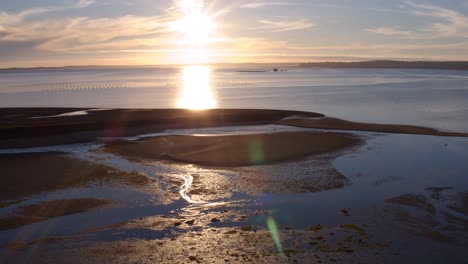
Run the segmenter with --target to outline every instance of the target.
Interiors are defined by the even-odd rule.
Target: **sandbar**
[[[381,124],[368,123],[354,122],[335,118],[325,117],[320,118],[289,118],[276,122],[276,124],[308,128],[327,129],[341,130],[360,131],[380,132],[389,133],[398,133],[405,134],[426,135],[441,136],[452,137],[468,137],[468,133],[458,132],[447,132],[441,131],[431,128],[417,126],[405,125]]]
[[[243,135],[222,135],[204,136],[188,135],[164,136],[142,139],[135,141],[122,141],[113,143],[106,146],[106,150],[132,159],[137,158],[163,160],[169,160],[187,163],[210,166],[245,166],[266,164],[303,158],[309,155],[333,152],[356,145],[361,141],[356,137],[346,133],[306,132],[285,132],[281,133]]]

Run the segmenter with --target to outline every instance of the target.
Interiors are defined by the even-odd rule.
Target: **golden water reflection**
[[[217,102],[213,91],[212,82],[211,70],[209,66],[187,66],[183,68],[181,79],[182,79],[182,85],[180,90],[177,103],[177,107],[180,108],[199,110],[215,108],[217,106]]]

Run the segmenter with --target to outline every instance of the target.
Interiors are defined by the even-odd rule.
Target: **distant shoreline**
[[[229,66],[236,67],[244,67],[255,66],[269,68],[274,68],[278,66],[285,67],[316,68],[359,68],[364,69],[368,68],[379,69],[416,69],[461,70],[468,70],[468,61],[408,61],[386,60],[371,60],[367,61],[356,61],[350,62],[332,61],[297,63],[221,63],[205,64],[208,65],[223,67]],[[111,69],[140,68],[144,69],[153,68],[165,68],[182,67],[188,65],[172,64],[164,64],[160,65],[79,65],[48,67],[22,67],[0,68],[0,73],[24,72],[35,71],[54,71],[80,69]],[[254,70],[241,70],[240,72],[258,72]]]
[[[373,61],[345,62],[321,62],[307,63],[299,64],[299,67],[306,68],[341,68],[380,69],[420,69],[443,70],[468,70],[468,61],[404,61],[382,60],[375,60]]]

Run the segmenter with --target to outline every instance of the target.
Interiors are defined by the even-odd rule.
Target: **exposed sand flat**
[[[398,125],[380,124],[364,123],[354,122],[328,117],[324,117],[320,118],[289,118],[276,122],[276,124],[309,128],[326,129],[347,130],[366,131],[392,133],[413,134],[424,135],[445,136],[452,137],[468,137],[468,133],[454,132],[443,132],[430,128],[407,125]]]
[[[98,207],[110,204],[110,201],[90,198],[82,198],[80,199],[72,199],[48,201],[40,203],[21,207],[16,211],[14,216],[0,219],[0,230],[10,229],[19,227],[37,222],[44,221],[50,218],[83,212]]]
[[[26,196],[41,193],[39,192],[48,191],[83,185],[95,181],[119,181],[134,185],[144,185],[150,183],[152,179],[144,175],[136,173],[126,173],[101,165],[94,164],[89,162],[71,157],[64,154],[56,153],[36,153],[14,154],[0,154],[0,167],[2,171],[0,175],[0,200],[4,200],[17,199]]]
[[[44,262],[60,263],[73,260],[77,263],[352,263],[364,258],[369,263],[386,263],[390,259],[396,259],[396,257],[389,253],[388,244],[382,241],[367,237],[364,227],[353,224],[347,224],[338,226],[313,226],[308,230],[278,230],[278,234],[281,238],[281,244],[277,245],[268,230],[253,231],[253,226],[244,226],[240,228],[208,228],[198,231],[187,232],[171,239],[157,239],[153,240],[133,239],[97,243],[81,247],[65,244],[60,251],[45,257]],[[185,228],[186,224],[184,223],[179,226],[167,228],[174,230]],[[150,232],[154,230],[154,225],[146,229]],[[160,221],[154,221],[155,224],[160,225]]]
[[[321,117],[323,114],[295,111],[267,110],[218,109],[199,111],[195,111],[180,109],[117,109],[101,111],[91,111],[86,115],[64,116],[65,113],[88,110],[83,108],[77,109],[69,108],[65,109],[55,108],[5,108],[0,110],[0,148],[8,148],[31,147],[89,142],[102,137],[113,137],[132,136],[140,134],[160,132],[166,129],[172,129],[259,124],[269,124],[287,117],[297,115],[308,117]],[[54,116],[49,118],[32,118],[45,116]]]
[[[201,165],[216,166],[244,166],[265,164],[301,158],[308,155],[332,152],[356,145],[361,141],[352,135],[341,133],[321,133],[294,132],[290,133],[260,134],[253,135],[205,136],[165,136],[142,139],[137,141],[119,142],[105,146],[106,150],[130,158],[141,158],[161,160],[170,160]]]
[[[9,148],[24,148],[89,142],[105,138],[125,137],[160,132],[169,129],[181,129],[211,127],[274,124],[311,128],[328,129],[372,131],[378,132],[463,137],[467,137],[468,133],[443,132],[430,128],[406,125],[396,125],[361,123],[326,117],[319,113],[279,110],[239,109],[215,109],[200,111],[196,111],[180,109],[112,109],[101,111],[90,111],[83,115],[67,115],[67,113],[80,112],[94,109],[72,108],[2,108],[0,112],[0,149]]]

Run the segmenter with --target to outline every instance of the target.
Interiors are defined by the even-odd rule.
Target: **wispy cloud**
[[[83,49],[97,49],[100,45],[107,49],[110,47],[116,47],[120,45],[126,48],[132,43],[137,47],[141,45],[144,39],[154,38],[154,34],[156,34],[167,31],[167,19],[160,17],[143,17],[127,15],[122,17],[92,19],[83,17],[64,19],[66,20],[50,20],[36,21],[24,23],[6,29],[0,41],[28,41],[33,42],[42,41],[38,48],[53,51],[67,51]],[[139,42],[134,39],[141,39]],[[153,45],[158,44],[155,41]]]
[[[22,11],[15,13],[0,12],[0,30],[6,26],[4,25],[9,25],[19,23],[28,18],[28,17],[40,15],[47,13],[58,11],[62,11],[68,9],[78,9],[87,7],[93,5],[95,2],[95,0],[80,0],[75,3],[70,5],[64,6],[58,6],[38,7],[26,9]]]
[[[392,27],[378,27],[376,28],[366,29],[366,31],[371,32],[377,34],[392,36],[401,36],[408,37],[412,35],[414,33],[410,31],[408,31],[400,30],[396,28]]]
[[[376,34],[388,36],[399,37],[409,39],[418,39],[425,38],[418,32],[407,30],[402,30],[395,27],[377,27],[375,28],[370,28],[365,30],[365,31],[370,32]]]
[[[19,23],[28,17],[35,15],[43,14],[49,12],[56,10],[58,9],[50,7],[48,8],[32,8],[16,13],[14,13],[0,12],[0,23],[3,27],[4,28],[8,25]]]
[[[287,2],[270,2],[264,1],[262,2],[258,1],[256,2],[252,2],[243,4],[239,7],[242,8],[253,9],[266,7],[269,6],[285,6],[294,5],[293,3]]]
[[[305,29],[314,27],[316,25],[312,23],[307,19],[290,20],[282,19],[272,20],[268,20],[264,19],[266,20],[259,20],[258,22],[263,25],[262,26],[255,28],[257,29],[264,30],[272,32],[280,32],[293,31]]]
[[[413,2],[414,1],[406,1],[407,5],[413,8],[413,14],[420,16],[429,17],[437,20],[437,22],[433,22],[427,30],[432,33],[436,37],[456,37],[468,38],[468,16],[464,14],[457,11],[434,5],[430,4]]]
[[[95,2],[95,0],[81,0],[75,5],[73,6],[76,8],[83,8],[93,5]]]

